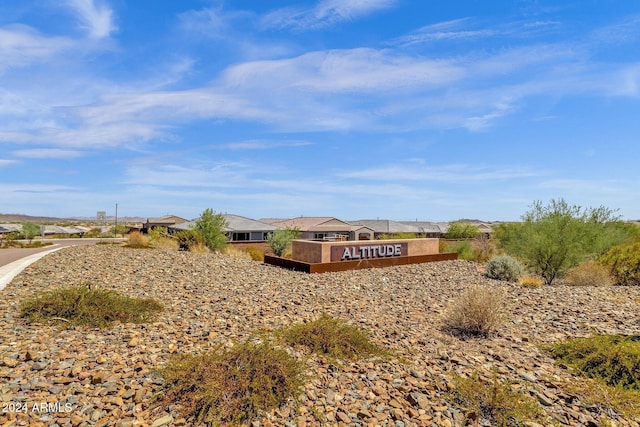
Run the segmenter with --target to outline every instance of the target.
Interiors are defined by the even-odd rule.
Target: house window
[[[327,233],[315,233],[314,235],[314,239],[319,240],[321,240],[327,237]]]
[[[235,233],[234,231],[232,238],[233,241],[246,241],[250,240],[250,233]]]

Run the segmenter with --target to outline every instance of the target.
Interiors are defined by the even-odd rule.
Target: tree
[[[529,269],[543,277],[545,284],[550,284],[569,269],[581,263],[595,258],[612,246],[627,239],[631,230],[609,209],[602,206],[597,208],[584,208],[575,205],[571,206],[563,199],[553,200],[546,207],[539,201],[534,202],[529,211],[523,215],[521,223],[502,224],[495,229],[494,235],[506,252],[524,261]]]
[[[292,241],[298,238],[300,233],[297,229],[285,228],[287,229],[278,229],[268,235],[267,239],[269,243],[271,249],[276,256],[282,256],[283,254],[288,248],[291,245]]]
[[[444,235],[445,238],[450,239],[462,239],[473,238],[477,237],[481,234],[479,230],[478,226],[472,224],[464,221],[457,221],[450,223],[446,233]]]
[[[207,208],[195,222],[193,230],[202,236],[208,248],[213,251],[219,251],[223,250],[227,243],[227,237],[225,233],[225,229],[228,224],[226,220],[222,214],[216,214],[212,209]]]
[[[41,233],[41,227],[38,225],[34,223],[25,223],[22,227],[22,234],[25,239],[29,240],[30,245],[34,237],[39,236]]]

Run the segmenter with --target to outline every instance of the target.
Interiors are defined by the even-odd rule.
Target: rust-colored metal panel
[[[452,260],[457,259],[457,253],[446,253],[442,254],[436,254],[412,256],[407,256],[383,258],[368,259],[353,261],[342,261],[326,263],[307,263],[299,261],[265,255],[265,263],[308,273],[319,273],[343,271],[367,268],[378,268],[401,265]]]

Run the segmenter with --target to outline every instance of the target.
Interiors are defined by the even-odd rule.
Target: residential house
[[[400,221],[400,223],[410,226],[415,228],[417,233],[422,237],[433,238],[441,238],[448,228],[448,223],[443,223],[424,221],[419,221]]]
[[[22,225],[20,224],[0,224],[0,234],[5,234],[5,235],[13,232],[20,233],[22,230]]]
[[[77,236],[81,237],[88,231],[86,227],[67,227],[52,225],[41,225],[41,234],[43,237],[50,236],[57,236],[62,237]]]
[[[300,233],[300,239],[309,240],[370,240],[374,238],[374,230],[364,225],[354,224],[332,217],[299,217],[290,219],[273,221],[271,224],[279,228],[297,229]]]
[[[374,239],[384,235],[395,235],[399,233],[409,233],[414,234],[417,236],[421,236],[418,228],[403,223],[390,220],[370,219],[361,219],[363,220],[349,221],[351,224],[365,226],[373,230],[374,232]]]
[[[152,218],[148,218],[143,226],[141,232],[145,233],[152,229],[157,228],[163,227],[168,229],[176,225],[188,222],[190,220],[173,215],[167,215],[165,216]]]
[[[259,242],[266,241],[268,235],[278,228],[273,225],[241,216],[232,214],[222,214],[227,223],[224,231],[227,235],[229,242]],[[185,221],[167,228],[177,231],[191,229],[194,225],[196,221]]]

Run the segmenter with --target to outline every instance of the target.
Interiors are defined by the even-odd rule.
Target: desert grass
[[[572,286],[612,286],[614,282],[613,278],[610,273],[608,268],[600,264],[593,262],[586,262],[588,263],[581,264],[569,270],[562,280],[564,284]]]
[[[387,357],[389,352],[371,341],[368,331],[353,325],[342,319],[334,318],[324,312],[318,319],[305,323],[295,324],[281,331],[279,335],[286,344],[292,346],[301,346],[316,354],[324,356],[333,361],[342,360],[352,360],[358,358]]]
[[[516,426],[523,425],[527,422],[542,421],[544,412],[533,398],[513,389],[510,382],[500,383],[495,375],[492,380],[483,379],[476,371],[470,377],[455,376],[453,380],[454,390],[451,397],[453,401],[464,408],[469,425],[488,425],[481,422],[494,426]]]
[[[638,419],[640,415],[640,336],[599,335],[588,338],[576,338],[544,347],[554,358],[561,362],[584,378],[579,377],[567,386],[568,390],[581,396],[587,404],[613,409],[627,417]]]
[[[443,326],[445,330],[455,335],[470,336],[482,336],[486,337],[492,335],[504,323],[504,317],[505,301],[502,294],[486,286],[474,286],[469,288],[456,300],[450,305],[445,313],[443,321]]]
[[[284,350],[275,347],[267,339],[259,343],[247,342],[236,345],[228,350],[219,350],[198,355],[179,355],[172,359],[162,371],[167,384],[166,391],[161,399],[167,405],[177,403],[199,423],[210,425],[237,425],[244,424],[271,409],[277,408],[296,396],[303,384],[303,364],[291,356]]]
[[[127,243],[125,246],[138,249],[149,248],[152,246],[148,238],[143,234],[137,231],[128,234]]]
[[[163,305],[153,299],[140,299],[127,297],[112,290],[98,289],[91,289],[87,286],[79,286],[80,287],[65,288],[48,291],[36,297],[27,299],[22,302],[20,308],[21,317],[27,318],[30,322],[62,322],[67,325],[79,325],[99,327],[106,327],[117,321],[121,322],[142,323],[152,321],[154,314],[163,310]]]

